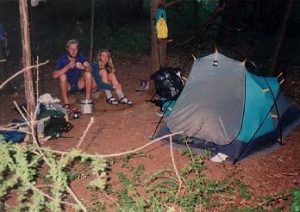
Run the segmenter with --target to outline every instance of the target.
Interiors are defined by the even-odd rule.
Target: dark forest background
[[[167,18],[169,30],[169,38],[173,40],[168,45],[168,56],[178,55],[183,58],[193,54],[198,57],[213,51],[215,47],[234,57],[241,59],[247,58],[255,62],[259,67],[261,72],[267,70],[270,65],[278,39],[279,33],[289,0],[229,0],[225,1],[205,0],[188,0],[176,2],[167,8]],[[100,48],[109,48],[115,56],[128,56],[137,61],[140,55],[150,55],[150,23],[149,10],[150,0],[95,0],[95,38],[94,51]],[[77,38],[80,42],[83,53],[87,54],[90,40],[90,30],[91,0],[47,0],[47,2],[42,2],[36,7],[30,7],[30,14],[32,49],[33,55],[39,55],[42,60],[47,59],[53,60],[64,51],[65,43],[69,38]],[[300,41],[299,36],[300,14],[300,1],[295,0],[288,23],[285,37],[279,57],[277,69],[299,66],[300,60]],[[21,57],[21,46],[19,16],[18,1],[14,0],[1,0],[0,5],[0,23],[4,25],[8,33],[8,37],[11,54],[10,66],[20,63]],[[225,10],[216,9],[225,2]]]

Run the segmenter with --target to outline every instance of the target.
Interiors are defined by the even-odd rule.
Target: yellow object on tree
[[[157,38],[160,39],[164,39],[168,37],[168,29],[166,21],[164,18],[160,17],[156,22],[156,26]]]

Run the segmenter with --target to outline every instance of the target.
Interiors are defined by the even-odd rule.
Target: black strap
[[[171,100],[167,107],[165,111],[164,110],[163,114],[158,123],[156,126],[156,127],[152,135],[152,139],[153,139],[156,133],[158,128],[162,121],[165,116],[166,113],[169,107],[172,103],[172,102]]]

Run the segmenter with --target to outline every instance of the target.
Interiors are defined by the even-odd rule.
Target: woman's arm
[[[113,85],[111,84],[105,83],[103,82],[99,73],[99,69],[98,64],[94,62],[93,64],[92,62],[92,74],[96,83],[98,87],[104,90],[111,90],[113,89]]]

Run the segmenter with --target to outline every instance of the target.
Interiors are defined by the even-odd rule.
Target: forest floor
[[[99,97],[94,99],[95,109],[92,115],[83,115],[78,119],[70,119],[75,128],[61,138],[48,141],[45,145],[57,150],[68,150],[76,146],[91,117],[96,119],[80,148],[87,153],[115,153],[133,149],[142,146],[148,142],[160,118],[156,114],[160,108],[144,100],[150,99],[154,91],[153,86],[148,92],[136,92],[139,83],[139,79],[144,78],[148,70],[145,64],[149,64],[149,58],[142,56],[133,62],[127,58],[117,63],[117,75],[123,86],[124,92],[135,104],[131,107],[121,105],[113,106],[106,103],[102,92]],[[234,165],[230,162],[214,163],[207,159],[203,162],[206,168],[202,173],[209,178],[218,181],[226,179],[237,179],[245,185],[250,198],[242,198],[241,192],[236,192],[221,198],[219,207],[207,209],[209,211],[221,211],[234,208],[252,207],[264,201],[266,197],[275,197],[266,209],[278,208],[287,211],[291,202],[291,198],[276,197],[279,195],[300,187],[300,127],[291,132],[284,140],[284,145],[271,152],[246,158]],[[110,179],[109,183],[114,190],[121,186],[118,177],[119,173],[124,173],[128,176],[132,175],[129,166],[136,167],[143,164],[144,170],[141,176],[145,179],[162,169],[173,170],[169,146],[159,142],[143,150],[143,156],[135,156],[113,163],[109,172]],[[24,91],[20,88],[16,90],[7,90],[1,93],[1,102],[0,106],[1,116],[1,124],[6,123],[17,117],[17,113],[13,109],[12,101],[24,102]],[[91,192],[84,186],[91,180],[91,175],[76,179],[71,185],[78,197],[88,205],[92,205],[96,194]],[[51,77],[53,64],[43,67],[40,81],[41,93],[47,93],[59,97],[58,85]],[[175,155],[176,164],[180,169],[186,166],[189,159],[176,150]],[[96,196],[100,200],[109,203],[116,201],[116,197],[112,195],[105,195],[99,191]],[[73,103],[79,105],[80,95],[71,97]]]

